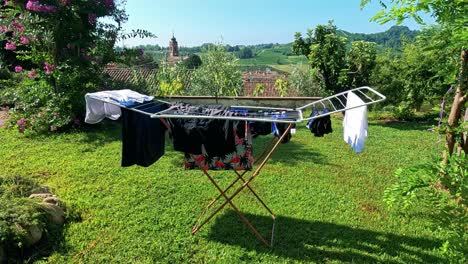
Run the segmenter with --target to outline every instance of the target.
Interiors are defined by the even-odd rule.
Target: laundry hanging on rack
[[[332,133],[333,132],[330,115],[326,115],[315,119],[310,119],[306,126],[314,135],[316,137],[322,137],[326,134]],[[310,116],[311,117],[313,117],[319,115],[319,114],[318,110],[314,108]],[[328,108],[324,107],[320,114],[327,114],[328,112]]]
[[[267,135],[272,134],[276,137],[280,137],[287,128],[288,124],[283,123],[279,123],[255,122],[250,122],[250,130],[253,137],[254,138],[255,138],[261,135]],[[292,135],[291,131],[288,131],[287,135],[283,138],[282,143],[287,143],[291,140],[292,136]],[[295,124],[293,124],[294,129],[295,128]]]
[[[251,170],[254,159],[252,149],[252,141],[248,124],[248,122],[236,121],[233,122],[233,136],[235,147],[233,151],[222,155],[213,155],[208,152],[203,144],[201,154],[197,154],[186,152],[184,158],[184,164],[186,169],[194,169],[198,168],[206,170]],[[218,147],[222,148],[224,147],[220,146]]]
[[[350,145],[355,152],[363,152],[364,146],[367,136],[368,123],[367,120],[367,107],[362,99],[354,93],[350,91],[347,95],[347,99],[346,108],[352,108],[345,111],[345,116],[343,120],[343,137],[345,142]]]
[[[176,119],[169,119],[169,123],[171,130],[170,134],[173,144],[174,150],[197,155],[202,154],[202,149],[204,149],[209,156],[223,156],[234,151],[236,147],[233,131],[235,129],[233,121],[216,119]],[[184,113],[199,114],[206,114],[212,116],[226,116],[231,115],[225,106],[195,106],[183,103],[179,103],[170,107]]]
[[[139,165],[144,167],[148,167],[161,158],[165,152],[165,134],[166,128],[162,122],[158,119],[152,118],[148,115],[124,108],[122,110],[122,157],[121,166],[125,167],[135,165]],[[167,109],[169,105],[162,103],[155,103],[139,108],[139,110],[149,113],[155,113]]]
[[[112,120],[117,120],[121,115],[121,110],[120,106],[110,103],[105,102],[107,101],[111,101],[124,106],[131,106],[140,103],[148,102],[152,101],[154,97],[141,94],[131,90],[127,89],[122,90],[104,91],[92,93],[88,93],[85,95],[86,107],[86,111],[85,122],[90,124],[94,124],[98,123],[107,117]]]

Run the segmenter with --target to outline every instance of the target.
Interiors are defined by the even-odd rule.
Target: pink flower
[[[13,28],[17,31],[22,32],[25,30],[25,27],[18,22],[18,20],[14,20],[12,24]]]
[[[26,9],[30,11],[37,12],[55,12],[57,8],[55,6],[49,5],[42,5],[36,0],[29,0],[26,5]]]
[[[55,68],[55,65],[54,64],[50,64],[47,62],[45,62],[44,65],[44,70],[45,70],[47,75],[50,75]]]
[[[88,20],[89,24],[94,25],[96,24],[97,16],[96,14],[92,13],[90,14],[88,14]]]
[[[16,44],[11,42],[7,42],[5,46],[5,49],[8,50],[16,50]]]
[[[28,72],[28,77],[32,79],[36,77],[36,74],[34,70],[30,70],[32,71]]]
[[[18,129],[20,133],[23,133],[26,127],[26,122],[27,124],[28,119],[24,118],[21,118],[21,119],[17,121]]]
[[[19,66],[15,66],[15,68],[14,68],[16,73],[18,73],[22,71],[24,69],[22,67],[18,65]]]
[[[26,29],[25,28],[23,25],[17,25],[15,28],[17,31],[22,32]]]
[[[20,39],[21,44],[25,45],[29,44],[29,39],[27,37],[23,36],[21,36]]]
[[[61,0],[61,4],[64,6],[65,6],[71,3],[71,0]]]
[[[7,32],[8,31],[8,27],[6,26],[0,26],[0,32]]]
[[[48,6],[41,6],[40,11],[41,12],[55,12],[57,8],[56,7],[51,5],[46,5]]]
[[[41,5],[40,5],[38,1],[30,0],[29,0],[26,5],[26,9],[30,11],[34,11],[38,12],[40,8]]]

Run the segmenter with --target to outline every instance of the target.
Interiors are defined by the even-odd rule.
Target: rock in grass
[[[64,223],[65,219],[65,215],[64,210],[60,207],[56,205],[48,203],[42,202],[38,204],[44,209],[44,210],[46,214],[47,218],[50,222],[58,225],[62,225]]]
[[[39,227],[35,225],[31,225],[28,229],[28,234],[26,238],[27,242],[28,245],[31,246],[39,242],[42,237],[42,231]]]
[[[34,198],[43,199],[50,197],[51,197],[55,196],[50,193],[34,193],[35,194],[31,194],[29,197],[29,198],[34,199]]]
[[[52,204],[58,206],[60,206],[61,201],[56,197],[54,196],[52,197],[48,197],[44,199],[43,198],[43,203],[47,203]]]

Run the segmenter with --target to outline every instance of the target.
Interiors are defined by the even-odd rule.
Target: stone
[[[54,197],[48,197],[42,200],[44,201],[41,202],[45,203],[54,204],[52,205],[60,206],[61,201],[56,197],[52,196]]]
[[[27,242],[29,246],[31,246],[37,243],[41,240],[42,236],[42,231],[39,227],[35,225],[31,225],[28,229],[27,232],[28,230]]]
[[[46,213],[47,219],[52,223],[59,225],[63,225],[65,221],[65,215],[64,210],[60,207],[56,205],[42,202],[38,204],[43,208]]]
[[[34,199],[34,198],[43,199],[50,197],[51,197],[55,196],[50,193],[34,193],[35,194],[31,194],[29,197],[29,198]]]

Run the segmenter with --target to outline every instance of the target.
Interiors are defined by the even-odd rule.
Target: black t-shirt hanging
[[[122,108],[122,161],[121,165],[124,167],[135,165],[135,164],[146,167],[151,165],[164,155],[165,139],[165,132],[166,128],[159,119],[150,117],[150,116],[130,110]],[[167,109],[167,104],[160,104],[158,105],[154,105],[144,108],[137,108],[140,110],[151,113],[155,113]]]

